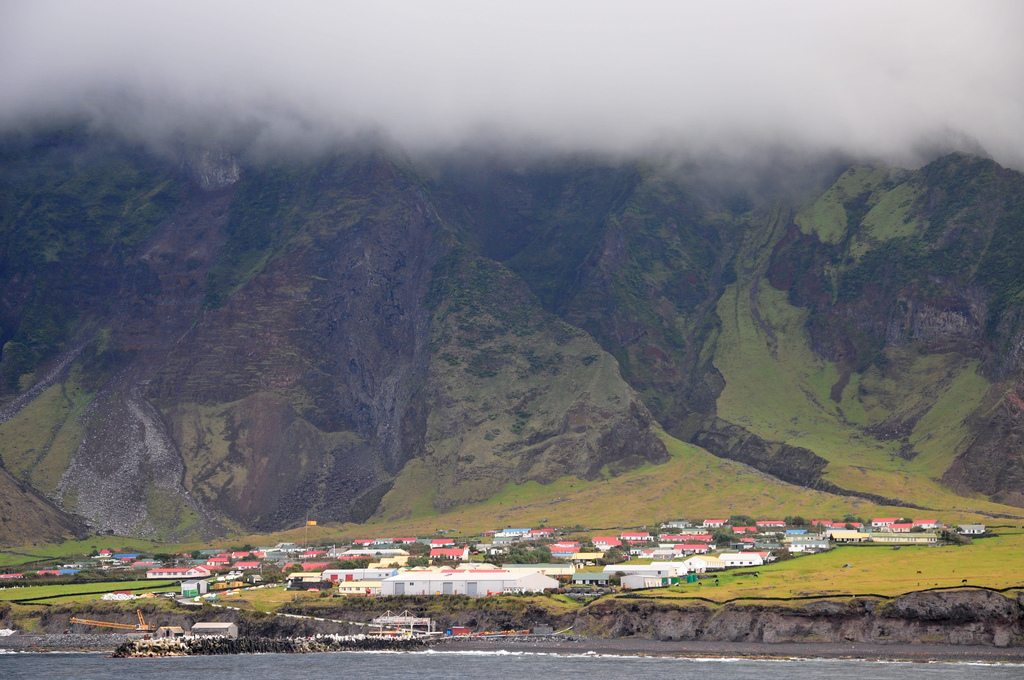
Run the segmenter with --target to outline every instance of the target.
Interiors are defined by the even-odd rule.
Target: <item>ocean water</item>
[[[183,680],[305,678],[445,680],[461,678],[476,680],[555,680],[619,678],[631,680],[837,680],[849,678],[860,680],[1020,680],[1024,677],[1023,665],[943,662],[918,663],[910,662],[804,659],[782,660],[704,659],[599,655],[556,655],[508,652],[443,652],[387,653],[346,652],[302,655],[245,655],[148,659],[110,659],[99,653],[13,653],[0,655],[0,678],[7,680],[63,678],[82,680],[115,678]]]

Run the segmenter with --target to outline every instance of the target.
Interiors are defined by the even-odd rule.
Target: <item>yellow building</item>
[[[368,581],[344,581],[338,582],[338,593],[347,596],[358,596],[375,597],[380,595],[381,587],[381,581]]]

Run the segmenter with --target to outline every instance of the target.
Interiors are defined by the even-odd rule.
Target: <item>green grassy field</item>
[[[890,546],[840,546],[828,552],[800,557],[755,568],[718,573],[718,586],[704,580],[703,585],[689,584],[657,591],[657,596],[684,598],[703,597],[720,602],[734,598],[876,595],[892,597],[913,591],[936,587],[981,586],[996,588],[1024,587],[1024,574],[1019,567],[1024,561],[1024,529],[998,529],[998,535],[975,540],[972,545],[935,547],[919,546],[902,546],[897,550]]]
[[[83,557],[95,550],[109,549],[116,552],[166,552],[162,544],[152,540],[96,535],[82,540],[69,540],[57,543],[49,543],[31,544],[10,548],[0,551],[0,568],[39,562],[56,561],[73,556]]]
[[[951,512],[955,515],[982,513],[1024,516],[1022,509],[956,495],[936,481],[956,457],[965,434],[964,420],[982,406],[990,389],[986,380],[976,374],[977,362],[955,354],[919,355],[913,346],[886,349],[885,370],[874,367],[852,376],[838,403],[831,398],[831,390],[840,378],[840,367],[813,354],[806,328],[809,311],[789,304],[786,292],[776,290],[762,279],[753,294],[754,274],[729,286],[719,303],[718,312],[723,322],[715,362],[727,383],[718,401],[718,415],[767,439],[804,447],[831,461],[823,476],[841,487],[877,494],[927,507],[927,514]],[[868,435],[863,428],[888,422],[912,421],[917,417],[908,440],[917,454],[911,461],[900,455],[900,441],[885,441]],[[764,263],[752,262],[752,271]]]
[[[131,591],[134,595],[146,592],[164,592],[178,589],[178,581],[152,579],[132,581],[70,584],[56,585],[36,585],[21,587],[13,586],[0,590],[0,601],[24,600],[42,598],[53,598],[54,602],[69,599],[91,599],[100,597],[92,593],[102,593],[118,591]]]

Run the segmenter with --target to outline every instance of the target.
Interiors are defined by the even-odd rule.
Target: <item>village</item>
[[[215,601],[240,589],[276,585],[299,591],[318,591],[327,596],[377,597],[462,595],[472,597],[557,591],[592,592],[596,589],[636,590],[694,583],[723,570],[759,567],[768,563],[826,551],[838,544],[909,546],[936,546],[964,536],[984,535],[984,525],[948,527],[934,519],[876,518],[866,522],[851,517],[838,521],[801,519],[768,520],[734,517],[729,519],[679,520],[664,522],[656,531],[638,530],[590,535],[579,529],[507,528],[455,539],[441,530],[433,537],[358,538],[346,544],[288,543],[231,550],[204,548],[181,554],[150,554],[102,549],[85,560],[36,571],[0,574],[0,582],[67,577],[86,571],[180,582],[180,592],[173,593],[181,603]],[[107,599],[135,597],[113,592]]]

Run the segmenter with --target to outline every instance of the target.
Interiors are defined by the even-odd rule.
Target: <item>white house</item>
[[[764,562],[760,554],[751,552],[745,553],[723,553],[718,556],[725,564],[726,567],[739,567],[762,566]]]
[[[900,518],[874,518],[871,522],[872,529],[881,529],[887,527],[892,524],[899,522]]]
[[[985,533],[985,525],[971,524],[969,525],[959,525],[958,533],[962,535],[980,535]]]
[[[681,563],[689,573],[705,573],[708,571],[720,570],[725,568],[725,563],[717,557],[706,555],[696,555],[686,559]]]
[[[812,536],[794,536],[785,538],[786,547],[793,553],[804,552],[815,552],[826,551],[832,548],[830,541],[826,537]]]
[[[609,574],[622,573],[628,575],[633,574],[661,578],[665,578],[676,577],[688,573],[685,562],[654,561],[649,564],[622,564],[608,565],[603,568],[603,573]]]
[[[557,588],[559,584],[557,580],[536,572],[512,572],[504,570],[455,570],[438,572],[403,572],[381,581],[381,596],[406,595],[466,595],[470,597],[531,592],[542,592],[548,588]]]

